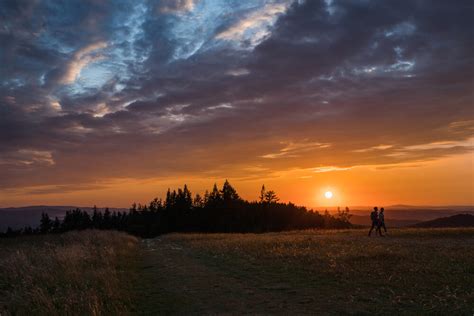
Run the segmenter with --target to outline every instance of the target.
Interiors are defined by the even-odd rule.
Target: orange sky
[[[403,204],[420,205],[474,205],[474,180],[473,157],[470,153],[426,162],[354,167],[346,170],[316,172],[312,169],[298,169],[276,172],[266,177],[248,180],[237,177],[229,179],[243,198],[251,200],[256,199],[262,183],[269,189],[275,190],[282,201],[289,201],[309,207],[379,205]],[[100,189],[87,189],[61,193],[24,194],[21,189],[2,196],[2,206],[40,205],[44,204],[53,205],[105,206],[116,207],[128,207],[134,202],[146,203],[155,197],[163,197],[168,187],[175,188],[186,182],[193,193],[202,193],[206,189],[210,189],[214,182],[222,185],[223,179],[194,178],[190,175],[189,177],[140,180],[120,179],[109,181]],[[330,201],[324,197],[325,191],[332,191],[334,195]],[[49,187],[44,187],[46,193]]]
[[[474,101],[473,24],[471,5],[440,1],[427,5],[422,1],[299,1],[295,0],[227,1],[170,1],[125,1],[121,7],[113,1],[94,1],[81,5],[81,15],[67,0],[51,7],[48,1],[2,2],[2,21],[8,39],[0,47],[0,207],[43,204],[59,205],[127,207],[134,202],[144,203],[186,183],[195,194],[229,179],[244,199],[257,199],[262,182],[282,199],[311,207],[404,204],[473,204]],[[324,199],[324,191],[334,192],[333,199]]]

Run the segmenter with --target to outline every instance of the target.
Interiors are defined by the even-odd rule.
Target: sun
[[[327,199],[331,199],[333,197],[333,193],[330,191],[326,191],[324,194],[325,198]]]

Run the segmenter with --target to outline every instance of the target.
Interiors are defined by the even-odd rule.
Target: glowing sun
[[[330,191],[326,191],[324,194],[325,198],[327,199],[331,199],[333,197],[333,193]]]

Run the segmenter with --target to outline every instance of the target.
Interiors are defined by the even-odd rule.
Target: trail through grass
[[[459,314],[472,315],[474,308],[474,229],[406,229],[392,231],[390,236],[383,238],[377,237],[367,238],[365,230],[329,231],[306,231],[262,234],[173,234],[143,241],[144,260],[140,268],[141,282],[136,288],[138,299],[136,312],[143,314],[326,314]]]

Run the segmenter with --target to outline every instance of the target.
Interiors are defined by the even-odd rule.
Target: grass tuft
[[[127,234],[111,231],[91,231],[71,232],[65,234],[15,238],[0,240],[0,249],[3,254],[0,258],[0,315],[29,315],[34,314],[65,315],[76,315],[83,314],[96,315],[113,314],[117,315],[125,314],[130,304],[127,293],[124,269],[137,249],[137,239]]]

